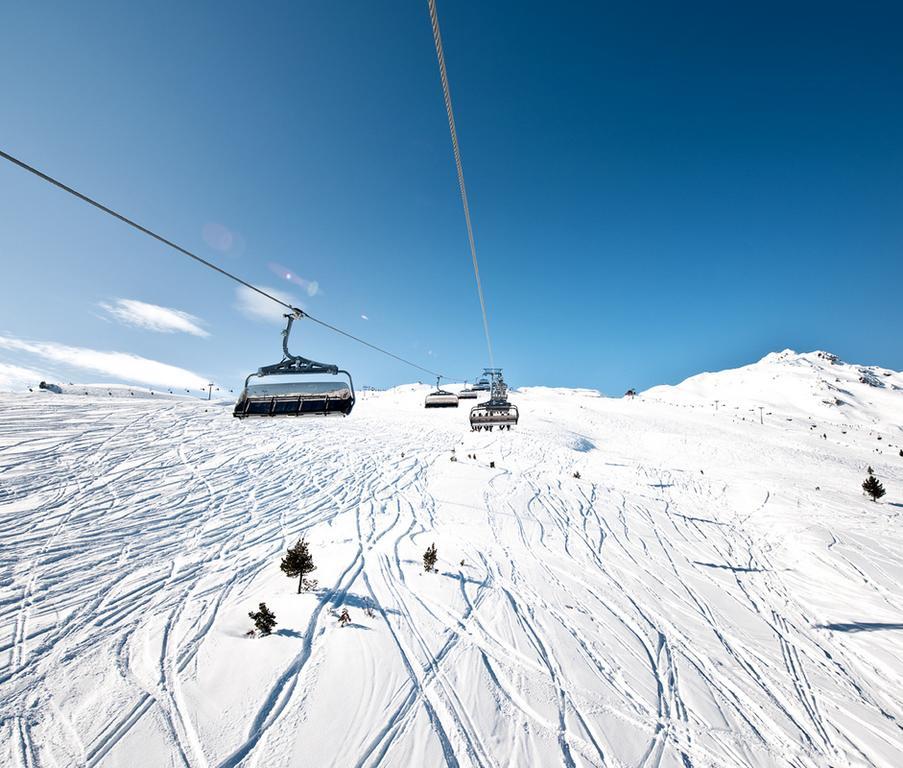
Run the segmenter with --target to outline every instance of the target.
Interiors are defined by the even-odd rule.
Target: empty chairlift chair
[[[467,386],[458,392],[459,399],[476,399],[479,392],[489,392],[491,389],[491,384],[485,373],[471,386],[467,388]]]
[[[424,406],[425,408],[448,407],[458,407],[458,396],[454,393],[443,390],[439,388],[439,381],[441,377],[437,377],[436,390],[430,393],[426,396]]]
[[[355,394],[350,374],[334,365],[320,363],[289,353],[288,340],[294,320],[303,317],[303,311],[295,309],[292,314],[286,314],[287,324],[282,333],[284,358],[280,363],[262,367],[247,377],[244,388],[232,414],[236,417],[327,416],[349,415],[355,403]],[[332,380],[310,380],[310,376],[321,376],[325,374],[337,377],[341,374],[348,379],[339,378]],[[292,377],[292,381],[272,382],[273,377]],[[270,379],[266,382],[251,384],[251,378]]]
[[[507,400],[507,387],[499,369],[494,369],[491,375],[492,381],[490,399],[472,407],[470,414],[470,423],[473,431],[492,430],[496,425],[500,429],[509,429],[518,423],[519,414],[516,406]]]
[[[459,399],[476,399],[478,395],[478,391],[474,389],[466,386],[457,393]]]

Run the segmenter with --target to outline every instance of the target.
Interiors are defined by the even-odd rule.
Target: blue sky
[[[439,2],[439,11],[496,357],[514,385],[588,386],[615,394],[755,360],[771,350],[826,348],[851,361],[902,368],[903,202],[903,11],[898,3],[609,4]],[[8,10],[0,27],[0,146],[255,283],[292,294],[313,314],[429,367],[470,378],[488,363],[425,2],[159,3],[152,8],[120,3],[25,3]],[[117,359],[99,357],[93,370],[71,370],[69,347],[139,355],[235,387],[250,369],[279,360],[279,326],[242,308],[234,285],[6,163],[0,163],[0,361],[89,381],[109,380]],[[386,385],[427,377],[309,323],[299,328],[296,351],[350,368],[357,384]],[[144,304],[179,310],[162,323]]]

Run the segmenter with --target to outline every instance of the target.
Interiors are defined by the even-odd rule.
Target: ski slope
[[[903,456],[903,375],[872,370],[882,387],[861,382],[861,368],[788,351],[735,371],[707,374],[630,398],[604,398],[593,392],[532,388],[512,393],[522,420],[511,432],[471,433],[464,408],[423,411],[424,386],[364,394],[349,419],[236,421],[227,402],[42,393],[5,395],[0,412],[0,764],[18,766],[895,766],[903,764]],[[301,595],[279,569],[280,556],[303,534],[311,545],[319,588]],[[271,637],[248,639],[249,613],[263,600],[278,616]],[[869,464],[888,490],[879,504],[866,499],[859,489]],[[432,541],[439,547],[438,572],[424,574],[420,558]],[[336,616],[347,607],[353,623],[340,628]]]

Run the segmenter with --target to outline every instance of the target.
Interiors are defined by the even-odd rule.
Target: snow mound
[[[536,386],[524,386],[511,391],[520,394],[542,397],[546,396],[559,397],[590,398],[605,397],[599,390],[588,388],[572,388],[558,387]]]
[[[770,353],[755,363],[735,369],[695,375],[676,385],[656,386],[642,393],[642,398],[691,407],[714,407],[744,410],[763,408],[771,411],[800,416],[872,424],[884,422],[889,424],[903,424],[903,374],[881,367],[852,365],[841,361],[836,355],[823,351],[800,353],[788,349],[781,352]]]
[[[575,433],[565,433],[561,442],[567,449],[580,453],[586,453],[596,449],[596,444],[589,437]]]
[[[28,387],[29,392],[39,395],[65,395],[95,398],[130,399],[189,399],[196,400],[202,397],[206,398],[206,393],[197,392],[193,393],[187,390],[171,389],[153,389],[144,387],[121,384],[111,384],[97,383],[91,384],[63,383],[52,381],[42,381]]]

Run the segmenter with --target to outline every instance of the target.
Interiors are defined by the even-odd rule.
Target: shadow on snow
[[[903,623],[890,623],[853,621],[855,622],[818,624],[814,626],[817,628],[822,628],[834,631],[855,633],[856,632],[868,632],[888,630],[903,630]]]

